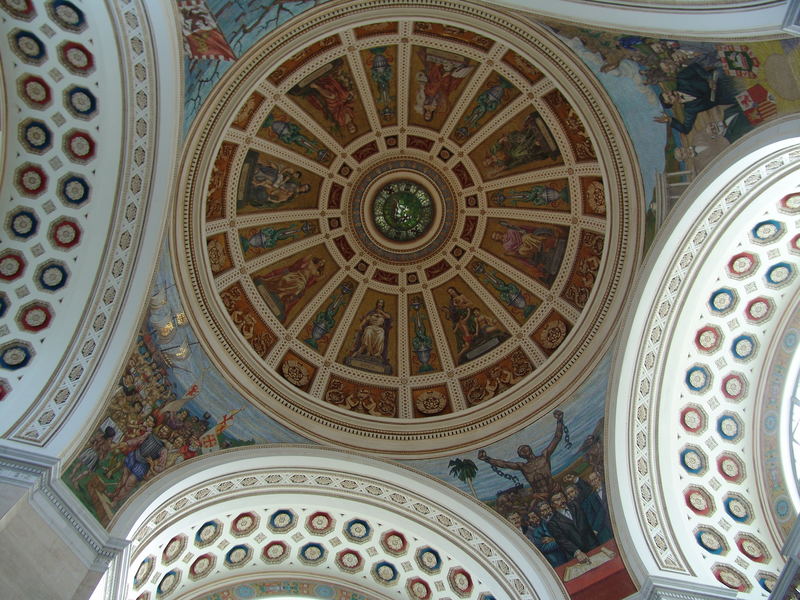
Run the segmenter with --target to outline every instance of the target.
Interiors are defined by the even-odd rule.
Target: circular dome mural
[[[622,301],[638,253],[640,212],[627,198],[640,189],[610,108],[584,67],[566,60],[567,51],[546,30],[529,29],[465,2],[444,6],[440,3],[359,2],[315,12],[301,24],[263,40],[231,68],[207,104],[190,138],[177,218],[176,253],[186,256],[179,279],[207,351],[252,402],[310,437],[389,454],[406,452],[405,442],[414,439],[417,453],[434,454],[525,424],[578,383],[596,360],[613,324],[606,319]]]

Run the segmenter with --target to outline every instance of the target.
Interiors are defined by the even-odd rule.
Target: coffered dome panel
[[[638,203],[626,201],[640,189],[613,111],[589,75],[547,31],[527,27],[468,3],[429,2],[412,10],[397,2],[358,2],[312,13],[300,24],[264,39],[231,69],[208,100],[188,143],[173,248],[185,257],[179,279],[206,350],[253,403],[310,437],[387,454],[407,453],[410,439],[421,456],[442,453],[525,424],[579,383],[600,354],[613,323],[607,320],[622,301],[640,246]]]

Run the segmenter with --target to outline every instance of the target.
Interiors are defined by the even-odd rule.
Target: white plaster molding
[[[780,119],[737,144],[713,167],[696,179],[675,208],[655,240],[633,296],[640,303],[630,311],[620,338],[609,393],[609,439],[614,440],[608,449],[607,462],[610,480],[619,493],[610,495],[612,514],[616,515],[617,533],[623,547],[638,548],[640,552],[628,554],[629,566],[636,581],[644,582],[651,578],[681,574],[686,579],[702,579],[713,586],[714,578],[702,566],[697,543],[684,536],[688,527],[679,519],[673,522],[675,498],[665,494],[662,484],[675,460],[665,464],[658,451],[659,413],[665,347],[669,345],[670,324],[680,313],[683,303],[678,296],[689,275],[693,262],[701,263],[708,247],[720,236],[718,228],[731,221],[744,205],[739,201],[752,186],[763,186],[793,168],[799,157],[791,149],[797,142],[797,116]],[[741,183],[743,173],[756,175]],[[696,237],[696,230],[703,230],[703,237]]]
[[[643,583],[639,593],[628,600],[725,600],[738,597],[736,591],[717,587],[713,587],[682,578],[673,578],[652,576],[647,578]]]
[[[505,598],[567,598],[565,590],[547,563],[523,536],[482,503],[416,470],[351,452],[318,447],[281,445],[277,446],[255,446],[217,453],[188,462],[156,478],[145,488],[133,496],[119,512],[111,529],[112,534],[134,538],[133,555],[168,526],[188,514],[207,514],[201,512],[238,495],[244,497],[275,493],[286,499],[295,498],[298,503],[307,502],[316,495],[357,503],[365,516],[371,511],[388,511],[453,543],[495,581],[503,582]],[[257,482],[244,485],[236,482],[255,477]]]
[[[386,595],[356,584],[352,582],[343,583],[341,579],[309,569],[306,573],[297,573],[292,576],[293,581],[304,581],[316,584],[324,583],[333,587],[337,597],[350,597],[342,595],[355,593],[362,594],[370,600],[392,600],[389,594],[390,588],[386,589]],[[259,576],[249,575],[242,575],[227,578],[224,585],[219,582],[210,582],[193,590],[189,593],[177,596],[174,600],[201,600],[209,594],[234,589],[237,585],[255,582],[271,584],[281,584],[287,580],[279,575],[270,573]]]
[[[792,595],[793,590],[791,589],[792,585],[797,579],[800,568],[800,564],[794,561],[790,561],[786,566],[784,570],[782,571],[771,597],[773,600],[791,600],[797,596]]]
[[[57,376],[79,378],[74,361],[82,352],[91,359],[94,349],[79,341],[82,331],[91,327],[84,316],[87,305],[101,303],[104,292],[114,294],[103,285],[100,270],[104,261],[103,249],[109,242],[118,208],[105,197],[120,184],[120,165],[123,161],[124,120],[119,117],[126,110],[119,64],[121,60],[113,15],[102,1],[86,18],[79,40],[91,55],[92,67],[87,73],[64,71],[56,57],[59,45],[68,39],[75,40],[73,33],[61,30],[41,4],[37,10],[31,2],[31,20],[15,19],[4,10],[0,30],[4,36],[14,27],[51,32],[41,42],[46,50],[42,64],[34,65],[11,59],[13,52],[4,52],[7,102],[6,149],[2,208],[3,218],[10,218],[18,203],[31,209],[35,216],[38,231],[27,240],[4,235],[3,246],[19,253],[28,262],[25,271],[2,288],[9,293],[8,307],[3,324],[4,342],[13,336],[32,352],[31,359],[15,370],[2,369],[7,380],[7,396],[0,406],[0,434],[8,435],[42,401]],[[83,87],[95,96],[95,110],[84,119],[71,114],[69,103],[38,110],[29,108],[25,94],[18,88],[17,79],[33,73],[46,76],[48,69],[52,81],[50,94],[56,99],[73,86]],[[40,198],[32,203],[16,182],[15,170],[31,163],[44,174]],[[32,116],[49,132],[51,141],[41,154],[36,154],[16,132]],[[88,198],[79,208],[64,206],[59,181],[70,174],[87,182]],[[70,219],[80,233],[73,248],[59,248],[44,231],[62,219]],[[33,331],[26,327],[21,316],[22,302],[39,302],[47,306],[51,317],[43,330]],[[82,131],[95,144],[93,152],[84,162],[78,162],[65,148],[71,131]],[[53,290],[44,290],[36,274],[45,264],[59,263],[67,274]],[[44,420],[55,426],[58,411],[52,411]]]
[[[128,544],[127,540],[111,537],[88,513],[69,490],[57,479],[59,460],[52,457],[3,444],[0,448],[0,483],[18,486],[28,490],[27,500],[36,511],[71,549],[88,569],[99,572],[105,572],[111,562]]]
[[[781,599],[786,598],[791,586],[796,580],[800,571],[800,519],[797,519],[782,549],[782,553],[787,557],[787,564],[781,572],[772,594],[770,598]]]
[[[29,410],[9,434],[10,439],[37,446],[49,444],[53,454],[63,454],[72,443],[79,443],[86,425],[105,398],[136,334],[161,245],[179,141],[182,104],[182,63],[177,21],[173,5],[155,0],[107,0],[121,57],[119,63],[126,106],[121,118],[119,181],[118,190],[103,190],[107,194],[116,195],[116,208],[95,282],[95,290],[83,314],[74,316],[80,323],[59,366]]]
[[[126,544],[124,548],[119,551],[108,567],[104,581],[104,589],[102,597],[111,600],[115,600],[124,598],[127,590],[127,583],[126,578],[128,571],[128,566],[130,559],[131,548],[130,544]]]
[[[482,0],[487,4],[516,9],[537,16],[582,23],[588,26],[621,31],[631,31],[658,36],[677,37],[683,39],[695,37],[735,39],[759,37],[773,37],[787,32],[786,24],[794,7],[795,0],[727,2],[668,2],[569,0],[554,2],[547,0]]]
[[[800,35],[800,0],[790,0],[788,6],[783,24],[784,31],[794,35]]]

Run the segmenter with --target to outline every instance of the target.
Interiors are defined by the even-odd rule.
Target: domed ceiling
[[[533,418],[584,377],[606,341],[609,313],[621,300],[638,254],[638,213],[625,199],[638,188],[612,108],[549,32],[525,27],[467,4],[445,8],[425,4],[404,15],[404,4],[384,2],[316,12],[302,22],[262,40],[225,75],[190,136],[173,248],[186,259],[178,278],[206,348],[221,370],[257,405],[309,437],[387,453],[409,453],[408,440],[424,455],[475,443]]]

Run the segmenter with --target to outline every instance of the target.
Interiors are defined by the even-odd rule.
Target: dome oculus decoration
[[[219,364],[238,365],[230,376],[257,405],[311,436],[376,450],[375,438],[387,440],[379,452],[405,452],[404,437],[411,434],[423,452],[444,453],[452,435],[478,442],[473,414],[514,416],[511,407],[546,404],[554,382],[576,361],[596,361],[608,309],[630,285],[630,245],[608,242],[639,233],[630,214],[634,204],[620,201],[639,183],[613,139],[618,131],[599,87],[584,86],[586,75],[577,61],[552,62],[551,54],[570,54],[549,31],[523,30],[500,14],[466,3],[422,3],[406,15],[389,1],[380,4],[353,2],[347,11],[321,10],[315,18],[263,40],[228,73],[228,85],[208,101],[186,151],[193,156],[181,186],[176,251],[187,257],[181,284],[185,300],[205,316],[203,343]],[[297,41],[313,30],[315,42],[304,46]],[[370,21],[359,25],[352,18],[366,10]],[[415,422],[413,433],[399,420]]]
[[[411,181],[401,181],[390,182],[382,187],[378,193],[373,203],[373,221],[380,232],[389,239],[403,242],[417,240],[430,226],[433,219],[434,205],[430,195],[423,187]]]

